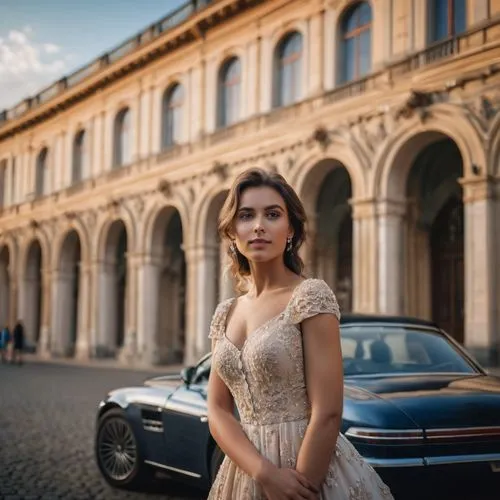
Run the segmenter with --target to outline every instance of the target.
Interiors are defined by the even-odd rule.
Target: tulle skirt
[[[383,482],[376,472],[360,455],[354,447],[341,433],[338,438],[335,451],[332,455],[327,475],[320,491],[320,500],[394,500],[390,490]],[[260,453],[278,467],[295,467],[299,449],[306,431],[308,420],[299,420],[274,424],[258,425],[242,424],[245,433]],[[220,468],[209,495],[208,500],[266,500],[264,495],[259,485],[243,472],[226,456]]]

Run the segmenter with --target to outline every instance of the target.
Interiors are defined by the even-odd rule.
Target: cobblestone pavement
[[[145,492],[125,492],[109,487],[98,471],[93,452],[94,422],[97,404],[107,391],[116,387],[140,384],[150,374],[145,372],[36,363],[26,363],[22,366],[0,364],[0,499],[17,500],[45,499],[98,500],[138,499],[201,500],[205,496],[197,490],[161,481],[154,491]]]

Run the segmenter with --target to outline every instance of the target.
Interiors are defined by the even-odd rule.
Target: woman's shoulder
[[[331,313],[340,318],[340,311],[338,303],[334,293],[330,286],[322,279],[316,278],[308,278],[300,283],[290,303],[290,314],[294,322],[299,322],[308,317],[321,313]]]
[[[223,300],[219,303],[216,308],[213,315],[210,328],[209,338],[216,338],[221,336],[225,327],[225,323],[227,314],[233,303],[237,299],[234,297]]]

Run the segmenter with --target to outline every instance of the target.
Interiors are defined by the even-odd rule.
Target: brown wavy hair
[[[303,275],[304,264],[298,252],[306,238],[305,226],[306,222],[306,214],[302,203],[294,190],[280,173],[268,172],[259,168],[252,168],[241,173],[234,181],[219,215],[218,228],[220,237],[226,244],[226,250],[231,260],[230,271],[236,279],[236,287],[238,291],[243,292],[250,275],[250,267],[248,259],[236,248],[236,255],[231,252],[229,243],[233,232],[235,218],[244,191],[249,188],[266,186],[275,190],[283,199],[286,205],[290,225],[293,229],[292,245],[291,251],[285,250],[283,256],[285,266],[297,275]]]

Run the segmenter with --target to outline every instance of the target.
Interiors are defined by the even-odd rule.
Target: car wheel
[[[221,449],[216,445],[212,454],[210,466],[210,479],[212,484],[214,482],[220,467],[225,456]]]
[[[112,409],[104,414],[99,420],[95,440],[95,452],[98,466],[106,481],[114,487],[127,488],[135,488],[143,481],[143,463],[132,427],[126,419],[121,409]]]

